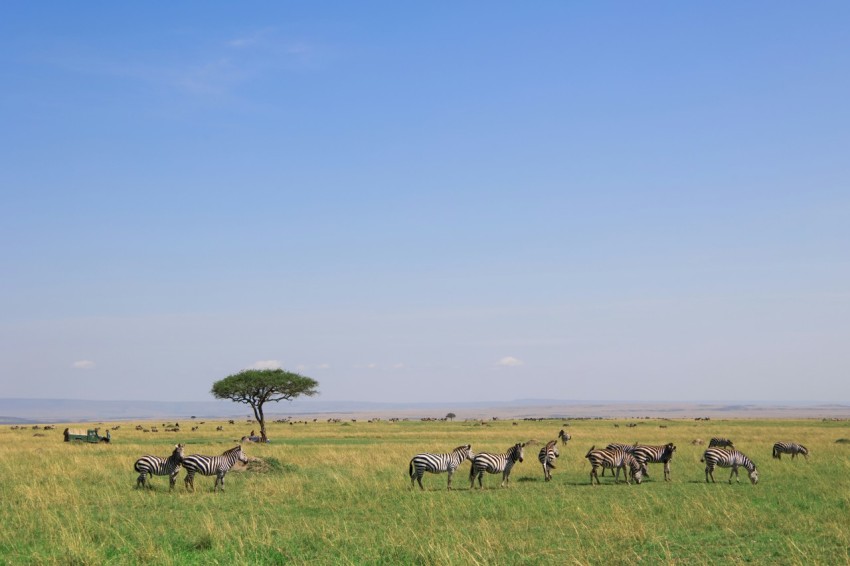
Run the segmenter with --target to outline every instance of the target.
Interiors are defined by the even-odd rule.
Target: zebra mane
[[[222,456],[230,455],[230,454],[242,451],[242,445],[240,444],[235,447],[230,449],[229,449],[222,453]]]

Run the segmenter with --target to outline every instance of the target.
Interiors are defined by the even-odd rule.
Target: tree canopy
[[[212,395],[219,399],[225,399],[250,405],[261,428],[262,441],[266,440],[265,424],[263,405],[268,402],[278,402],[282,400],[291,400],[300,396],[313,396],[317,394],[318,381],[299,374],[278,369],[248,369],[229,376],[214,383],[211,390]]]

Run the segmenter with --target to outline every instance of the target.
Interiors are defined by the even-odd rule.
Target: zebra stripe
[[[569,440],[571,440],[571,436],[562,429],[561,429],[558,435],[558,437],[562,442],[563,445],[566,445]]]
[[[184,480],[187,491],[191,486],[191,491],[194,491],[194,476],[197,472],[204,476],[217,475],[214,487],[214,491],[218,490],[219,483],[224,491],[224,478],[227,472],[237,461],[248,463],[248,458],[242,450],[242,446],[239,445],[226,451],[221,456],[208,456],[195,454],[184,458],[182,465],[186,470],[187,474]]]
[[[423,475],[426,471],[430,473],[438,473],[447,472],[448,476],[447,489],[451,490],[452,478],[453,474],[459,466],[464,460],[468,459],[472,460],[473,456],[471,449],[471,445],[467,444],[456,448],[450,454],[439,454],[423,453],[415,455],[411,460],[409,464],[409,473],[411,481],[411,488],[414,488],[414,481],[417,481],[421,489],[424,490],[421,480]]]
[[[738,475],[738,468],[743,467],[748,471],[750,480],[754,486],[758,481],[758,474],[755,463],[750,460],[747,456],[737,450],[732,449],[710,448],[705,451],[703,458],[699,461],[706,463],[705,474],[707,483],[711,477],[712,484],[715,482],[713,472],[716,466],[726,468],[731,466],[732,470],[729,481],[731,485],[733,474],[736,478],[736,482],[740,482]]]
[[[734,448],[733,443],[730,439],[716,437],[711,439],[709,443],[709,447],[723,447]]]
[[[593,479],[596,478],[597,485],[601,484],[597,472],[597,467],[608,468],[612,470],[617,469],[617,475],[615,481],[618,481],[619,474],[619,470],[622,469],[624,473],[626,483],[630,485],[629,475],[640,485],[643,472],[640,464],[631,453],[622,448],[609,448],[597,450],[594,445],[588,452],[585,457],[589,460],[592,466],[590,474],[591,485],[593,485]],[[629,473],[625,473],[627,465],[629,469]]]
[[[808,449],[804,446],[800,444],[792,442],[776,442],[773,447],[773,458],[780,459],[782,454],[790,454],[793,460],[797,454],[802,454],[807,460],[808,453]]]
[[[646,465],[648,463],[664,463],[664,477],[665,481],[670,481],[670,462],[677,447],[672,442],[662,446],[652,445],[638,445],[632,451],[632,455],[638,460],[642,467],[645,476],[649,476]]]
[[[547,482],[551,480],[551,469],[555,469],[554,461],[558,458],[560,454],[557,445],[557,440],[551,440],[539,451],[538,459],[543,468],[544,478]]]
[[[481,453],[474,456],[470,470],[470,489],[474,488],[475,478],[478,477],[479,488],[482,488],[482,477],[485,472],[492,474],[502,473],[502,478],[501,486],[503,487],[509,482],[509,478],[512,467],[517,462],[523,462],[524,456],[524,449],[525,443],[518,443],[508,449],[504,454]]]
[[[168,458],[162,458],[157,456],[149,455],[143,456],[136,461],[134,465],[134,470],[140,474],[137,479],[137,487],[145,487],[146,483],[151,488],[153,487],[147,479],[148,475],[170,475],[170,489],[173,489],[184,455],[184,444],[176,444],[172,453]]]

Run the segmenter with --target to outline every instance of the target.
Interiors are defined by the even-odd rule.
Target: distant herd
[[[483,488],[483,474],[502,474],[501,487],[507,487],[513,465],[523,462],[525,448],[535,441],[515,443],[503,453],[473,452],[471,444],[462,445],[447,453],[418,453],[410,459],[408,470],[412,488],[417,484],[423,489],[422,478],[425,473],[448,473],[447,488],[451,490],[453,475],[465,460],[470,460],[471,464],[469,473],[470,489],[474,488],[476,482]],[[194,491],[194,475],[216,476],[213,491],[224,490],[225,475],[237,462],[248,463],[251,459],[243,452],[241,444],[217,456],[194,454],[185,456],[183,444],[177,444],[168,457],[145,455],[135,460],[134,469],[138,474],[137,487],[150,487],[149,476],[169,476],[169,485],[172,490],[181,467],[186,470],[185,489]],[[663,463],[664,481],[671,481],[670,465],[677,448],[672,442],[662,445],[622,444],[612,443],[603,448],[591,447],[585,455],[591,465],[590,484],[600,485],[598,469],[611,471],[617,483],[622,470],[625,483],[641,483],[644,477],[649,477],[647,464]],[[705,463],[705,481],[715,482],[714,468],[731,468],[729,484],[734,476],[739,483],[738,468],[745,469],[752,484],[758,483],[759,475],[755,463],[747,456],[736,449],[730,438],[711,438],[700,462]],[[551,481],[555,462],[560,455],[558,439],[564,447],[572,437],[561,428],[555,440],[548,441],[538,452],[538,460],[541,464],[545,481]],[[809,450],[800,443],[781,441],[773,444],[772,457],[779,460],[784,453],[794,459],[798,455],[808,458]],[[179,425],[164,425],[165,430],[179,430]],[[691,444],[698,445],[705,442],[696,438]],[[43,430],[51,430],[53,426],[45,426]],[[13,425],[12,429],[24,428]],[[136,429],[143,430],[140,424]]]

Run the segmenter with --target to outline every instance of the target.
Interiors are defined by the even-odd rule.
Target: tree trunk
[[[251,404],[255,417],[261,428],[261,440],[263,443],[267,442],[266,430],[264,416],[262,408],[262,404]]]
[[[261,441],[265,444],[267,441],[266,429],[264,415],[262,405],[261,403],[258,407],[258,419],[260,424],[261,430]]]

